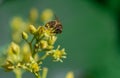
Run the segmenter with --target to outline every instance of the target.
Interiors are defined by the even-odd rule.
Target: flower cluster
[[[44,60],[48,57],[54,58],[53,59],[53,61],[58,61],[63,62],[62,59],[65,58],[66,58],[66,53],[64,48],[62,49],[61,50],[59,44],[58,46],[55,50],[55,46],[54,45],[57,39],[57,33],[54,33],[54,28],[49,28],[45,26],[40,26],[36,27],[33,25],[29,25],[27,30],[29,31],[23,31],[21,34],[21,36],[25,43],[21,43],[11,42],[11,43],[8,48],[7,53],[7,57],[3,65],[1,66],[7,71],[11,71],[13,70],[15,72],[23,70],[26,70],[31,72],[35,74],[36,78],[41,78],[41,77],[40,73],[39,73],[42,68],[41,64],[43,63],[43,59]],[[47,68],[44,69],[47,70]],[[16,70],[17,69],[19,70]]]

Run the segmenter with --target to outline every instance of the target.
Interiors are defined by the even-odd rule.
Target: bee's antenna
[[[54,14],[55,19],[58,21],[59,21],[58,16],[57,18],[56,14]]]

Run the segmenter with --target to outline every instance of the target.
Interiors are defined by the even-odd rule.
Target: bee
[[[47,23],[45,25],[46,28],[52,28],[53,29],[53,33],[59,34],[62,33],[62,29],[63,29],[62,25],[56,16],[55,15],[55,20],[50,21]]]

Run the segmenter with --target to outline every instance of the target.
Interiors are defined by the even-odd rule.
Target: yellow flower
[[[55,35],[54,32],[53,34],[51,29],[48,29],[44,26],[39,26],[37,30],[36,35],[40,37],[38,38],[43,38],[43,36],[45,40],[49,38],[50,38],[50,37]]]
[[[37,32],[38,36],[42,36],[45,31],[45,27],[44,26],[40,26],[37,28]]]
[[[49,38],[54,35],[56,34],[52,33],[52,29],[48,28],[50,29],[45,28],[44,36],[47,38]]]
[[[57,46],[59,47],[55,50],[53,50],[53,57],[55,60],[56,61],[64,62],[62,60],[62,58],[66,58],[66,56],[65,49],[59,50],[60,46]]]
[[[39,70],[39,65],[36,63],[32,63],[31,66],[33,72],[35,73],[39,71],[40,69]]]

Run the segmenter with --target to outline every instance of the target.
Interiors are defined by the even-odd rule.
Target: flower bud
[[[48,44],[47,41],[43,40],[41,40],[40,43],[41,48],[43,49],[47,48]]]
[[[38,35],[41,36],[45,31],[45,27],[41,26],[39,26],[37,30]]]
[[[33,34],[38,30],[32,25],[30,25],[29,28],[30,33]]]
[[[26,40],[28,39],[28,37],[27,33],[23,32],[22,33],[22,38]]]
[[[13,52],[9,54],[15,53],[13,54],[19,54],[20,52],[20,47],[16,44],[13,42],[12,42],[10,47],[9,52]]]
[[[48,41],[49,44],[52,45],[54,44],[57,38],[56,36],[54,36],[50,37],[50,39]]]
[[[54,48],[55,47],[50,45],[45,49],[50,50]]]
[[[39,45],[37,44],[35,44],[35,48],[39,48]]]
[[[7,60],[3,66],[2,64],[3,69],[4,67],[6,71],[10,71],[14,69],[13,63],[11,61]]]

